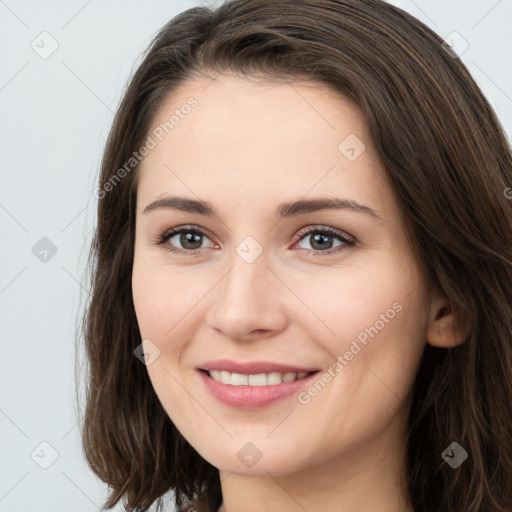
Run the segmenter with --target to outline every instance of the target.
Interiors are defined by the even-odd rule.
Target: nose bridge
[[[253,240],[243,240],[238,246],[237,245],[230,261],[230,270],[221,284],[222,294],[232,298],[238,301],[244,302],[248,299],[252,301],[258,293],[264,282],[268,280],[266,274],[270,272],[267,267],[268,263],[267,253],[263,251],[263,247],[251,237],[246,237]]]
[[[269,263],[266,250],[254,240],[243,240],[236,248],[229,261],[229,269],[216,288],[213,299],[212,306],[208,315],[210,327],[222,331],[226,336],[236,339],[241,339],[252,331],[257,330],[275,331],[282,328],[284,317],[276,302],[276,287],[269,282],[275,278],[268,267]]]

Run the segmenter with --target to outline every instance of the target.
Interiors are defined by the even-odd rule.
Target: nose
[[[212,291],[211,304],[207,317],[208,325],[213,329],[234,340],[244,340],[271,336],[282,331],[286,325],[286,309],[282,302],[286,295],[286,288],[269,266],[264,253],[250,264],[236,253],[232,259],[232,265]]]

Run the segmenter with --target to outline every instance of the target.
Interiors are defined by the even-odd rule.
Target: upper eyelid
[[[170,229],[164,232],[163,236],[166,236],[166,234],[169,234],[169,238],[176,235],[182,232],[193,231],[198,232],[202,235],[206,235],[211,241],[215,243],[212,238],[216,238],[211,235],[209,231],[204,228],[198,226],[192,225],[186,225],[182,226],[178,226]]]
[[[349,239],[355,241],[355,237],[344,231],[339,229],[324,225],[315,225],[307,226],[299,231],[300,235],[299,236],[299,240],[304,236],[310,235],[311,233],[324,231],[329,233],[334,236],[338,235],[340,237]]]

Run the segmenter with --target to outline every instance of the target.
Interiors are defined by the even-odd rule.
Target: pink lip
[[[318,371],[318,368],[301,368],[299,367],[263,361],[245,362],[238,362],[226,359],[217,360],[206,362],[199,366],[198,369],[209,370],[227,371],[231,373],[236,373],[248,375],[253,375],[263,373],[269,373],[273,372],[284,373],[297,373]]]
[[[217,381],[210,377],[205,370],[197,370],[208,391],[218,400],[223,404],[241,409],[251,410],[258,409],[269,405],[278,400],[298,392],[315,378],[317,372],[311,374],[300,380],[273,385],[261,386],[253,386],[247,385],[237,386],[225,384]],[[250,374],[245,372],[236,372],[239,373]]]

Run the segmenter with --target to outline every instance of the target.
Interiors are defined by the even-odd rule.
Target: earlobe
[[[451,303],[446,297],[441,297],[433,302],[432,308],[427,331],[427,343],[433,346],[443,348],[450,348],[460,345],[465,342],[470,332],[471,326],[467,319],[457,316]]]

